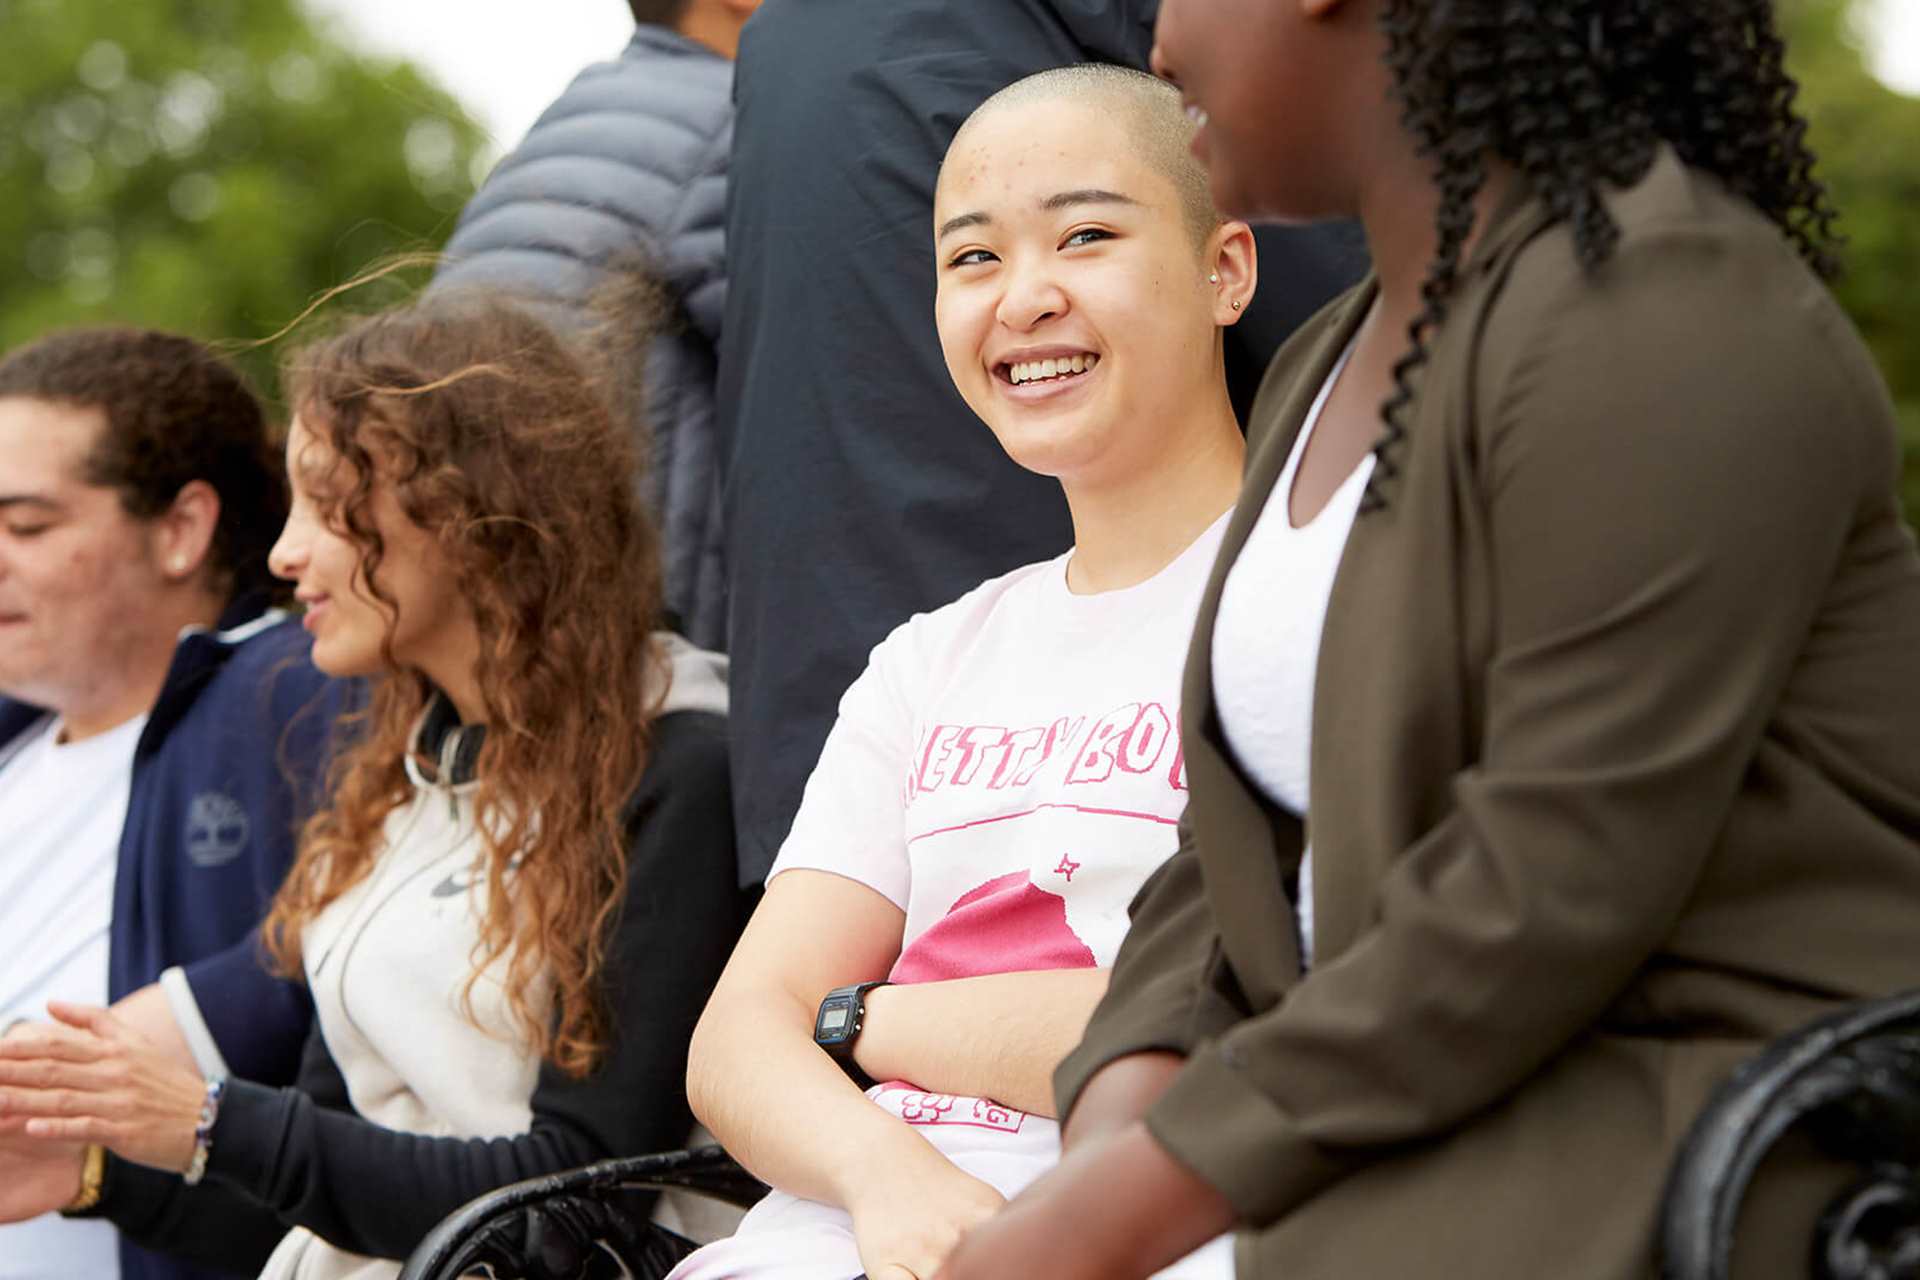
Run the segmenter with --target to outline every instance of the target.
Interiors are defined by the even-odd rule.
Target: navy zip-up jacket
[[[211,1036],[233,1072],[252,1080],[292,1083],[312,1013],[305,989],[267,974],[253,934],[292,859],[297,822],[318,799],[334,723],[348,706],[349,686],[323,677],[309,661],[309,642],[297,625],[255,596],[232,603],[214,631],[186,631],[135,750],[127,814],[119,847],[110,930],[109,1000],[154,983],[167,968],[183,966]],[[176,1247],[230,1232],[224,1192],[185,1188],[178,1178],[110,1161],[107,1190],[99,1211],[121,1228],[122,1280],[214,1280],[232,1275],[154,1253],[139,1242]],[[39,708],[0,698],[0,753],[46,716]],[[256,1249],[262,1262],[278,1238],[263,1235]]]

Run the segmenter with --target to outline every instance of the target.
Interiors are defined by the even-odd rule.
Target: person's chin
[[[1001,436],[1002,447],[1013,461],[1023,469],[1038,475],[1059,480],[1085,467],[1089,454],[1096,452],[1084,431],[1062,425],[1054,429],[1032,429]]]
[[[48,671],[46,656],[38,647],[27,643],[24,626],[12,628],[12,634],[0,628],[0,696],[32,702],[26,691],[40,684]]]
[[[1257,164],[1250,169],[1236,162],[1235,150],[1229,139],[1214,135],[1205,162],[1210,194],[1221,217],[1258,223],[1289,220],[1272,207],[1276,202],[1269,193],[1259,190],[1259,177],[1263,168]]]
[[[30,675],[0,658],[0,698],[41,706],[44,700],[35,697],[35,684]]]
[[[1241,180],[1241,171],[1230,165],[1209,169],[1209,186],[1216,207],[1223,217],[1260,225],[1304,226],[1339,216],[1336,212],[1321,208],[1315,194],[1298,190],[1275,189],[1269,175],[1255,171],[1250,182]],[[1262,186],[1262,177],[1269,180]]]
[[[1230,166],[1214,164],[1208,166],[1209,188],[1214,204],[1223,217],[1252,222],[1269,220],[1259,206],[1260,202],[1251,197]]]
[[[315,668],[327,675],[337,678],[348,678],[372,675],[381,667],[377,647],[370,652],[364,647],[338,637],[329,636],[323,633],[315,636],[310,652],[310,658]]]

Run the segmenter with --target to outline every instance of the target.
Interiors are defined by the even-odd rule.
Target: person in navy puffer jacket
[[[617,60],[587,67],[540,117],[519,146],[498,165],[465,207],[433,287],[485,286],[540,302],[543,317],[560,330],[589,335],[606,323],[601,301],[623,273],[642,272],[658,285],[663,314],[646,325],[635,410],[652,442],[642,497],[662,524],[666,603],[683,635],[704,648],[724,647],[725,593],[713,424],[716,359],[727,280],[723,232],[731,134],[733,63],[741,28],[760,0],[628,0],[638,27]]]

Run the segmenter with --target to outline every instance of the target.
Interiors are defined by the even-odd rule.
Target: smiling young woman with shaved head
[[[743,1162],[777,1188],[733,1238],[692,1256],[677,1277],[928,1278],[960,1235],[1058,1159],[1048,1081],[1102,992],[1133,894],[1174,849],[1187,783],[1176,722],[1180,665],[1202,578],[1239,482],[1242,445],[1222,374],[1222,340],[1256,283],[1251,233],[1212,213],[1176,93],[1141,74],[1110,68],[1073,68],[1020,82],[975,112],[947,155],[935,199],[936,321],[947,365],[957,389],[1016,463],[1059,480],[1072,513],[1076,545],[1067,555],[1014,571],[896,629],[847,693],[762,903],[695,1034],[688,1091],[699,1115]],[[1226,1259],[1218,1247],[1172,1275],[1209,1275]]]

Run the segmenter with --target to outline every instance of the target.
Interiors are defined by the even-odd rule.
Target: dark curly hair
[[[1440,195],[1437,248],[1422,286],[1422,308],[1409,327],[1409,349],[1396,363],[1364,510],[1383,504],[1378,485],[1398,473],[1394,453],[1405,435],[1412,374],[1427,360],[1426,338],[1444,319],[1491,156],[1521,172],[1554,217],[1569,224],[1578,258],[1590,270],[1607,260],[1620,234],[1601,199],[1604,188],[1630,186],[1646,173],[1664,141],[1689,165],[1712,173],[1776,224],[1818,274],[1834,275],[1832,210],[1804,139],[1806,124],[1792,107],[1798,86],[1783,68],[1784,45],[1775,28],[1771,0],[1382,0],[1380,24],[1402,121],[1431,165]]]
[[[117,490],[125,511],[139,519],[153,519],[167,510],[186,483],[202,480],[216,491],[221,507],[209,554],[210,566],[232,597],[255,593],[279,598],[286,590],[267,570],[267,556],[288,516],[288,497],[282,465],[261,404],[237,370],[200,342],[175,334],[130,328],[97,328],[59,332],[31,343],[0,360],[0,394],[102,411],[105,423],[84,464],[87,482]]]

